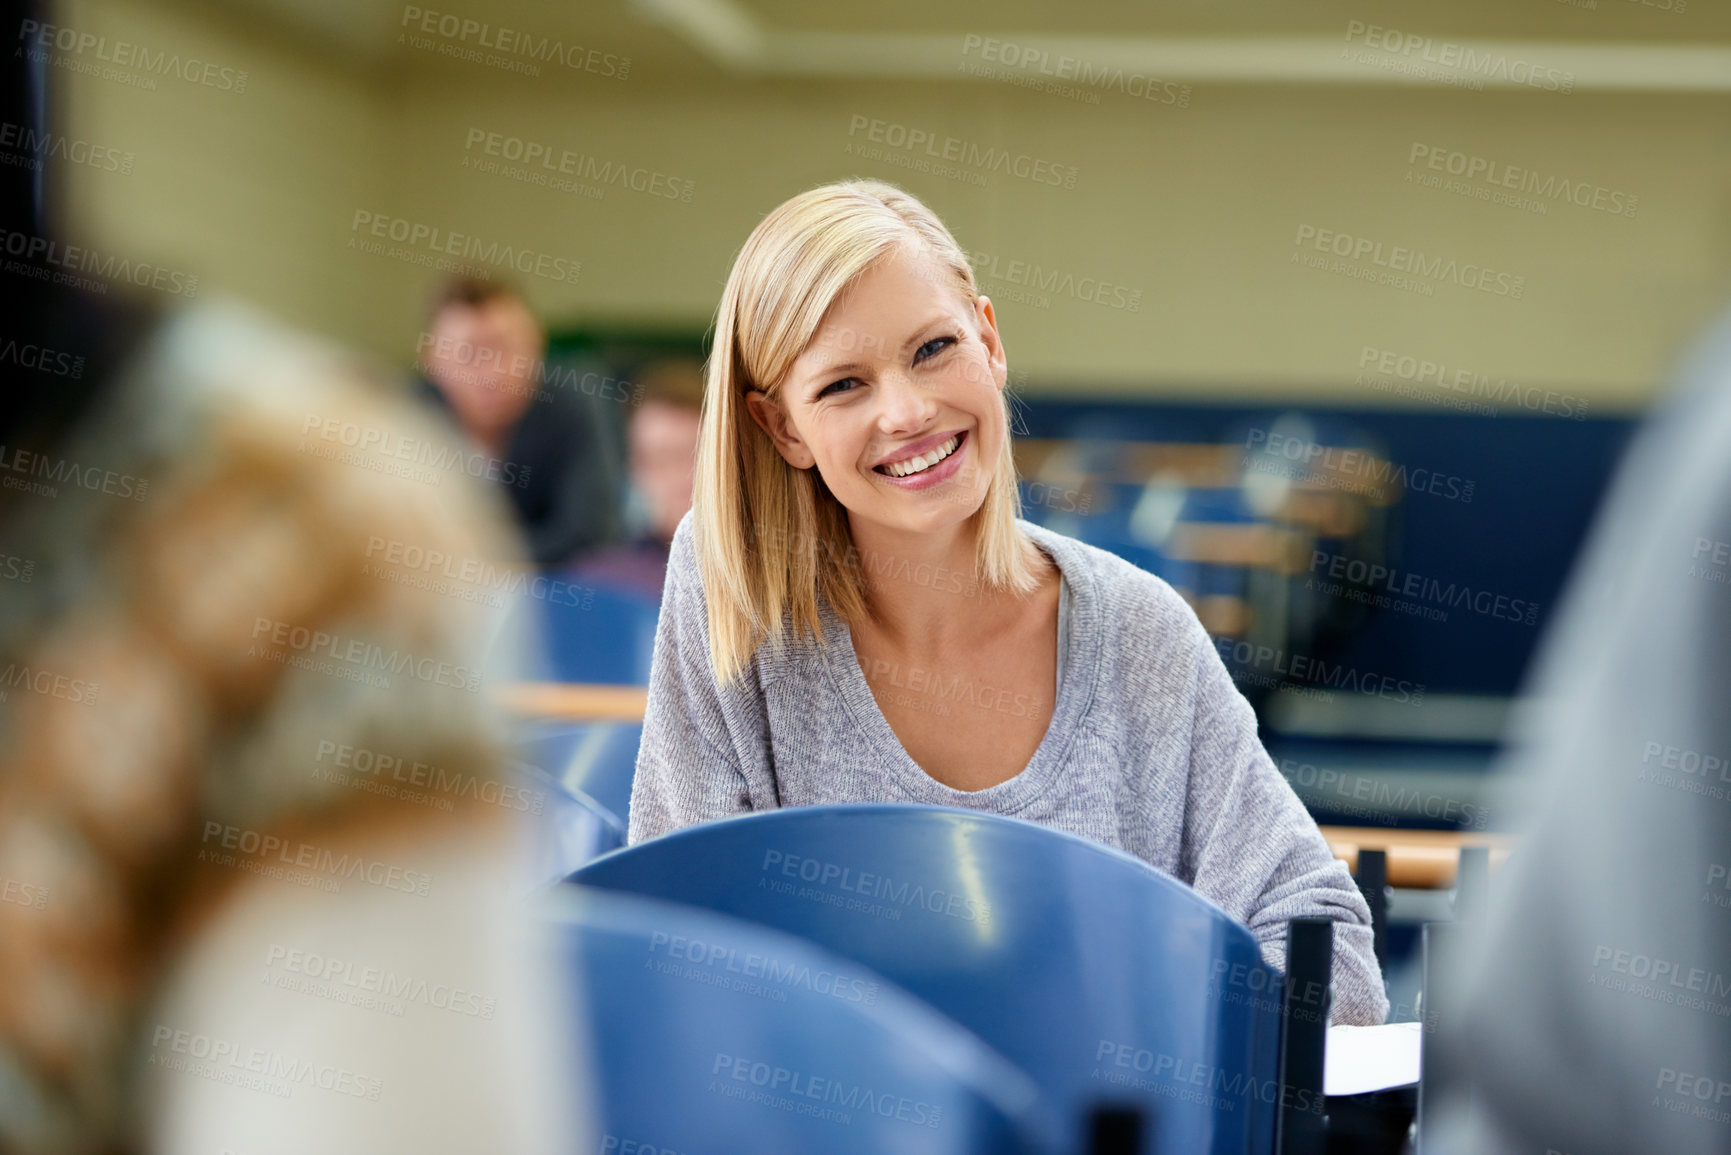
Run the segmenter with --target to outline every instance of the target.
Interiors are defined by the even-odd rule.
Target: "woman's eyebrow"
[[[932,329],[942,326],[955,324],[956,320],[949,312],[943,311],[934,314],[913,330],[913,334],[904,345],[904,351],[910,351],[925,343],[926,336]]]
[[[866,363],[853,360],[840,360],[832,362],[823,362],[807,370],[800,371],[802,376],[823,380],[827,384],[839,374],[859,372],[869,367]],[[905,355],[923,344],[929,331],[952,320],[949,314],[941,312],[934,315],[912,330],[912,334],[903,342],[902,351]],[[872,344],[877,344],[875,338],[868,338]]]
[[[800,378],[807,389],[814,391],[819,390],[846,376],[862,371],[867,367],[857,362],[846,361],[844,362],[827,363],[809,370],[796,370],[796,375]]]

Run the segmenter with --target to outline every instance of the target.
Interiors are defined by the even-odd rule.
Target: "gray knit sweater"
[[[1196,615],[1167,583],[1105,551],[1021,520],[1018,525],[1060,568],[1072,597],[1063,675],[1050,728],[1024,771],[1006,782],[972,793],[934,781],[907,753],[884,717],[857,661],[847,624],[819,597],[826,642],[792,641],[778,654],[762,645],[734,687],[718,690],[708,649],[705,595],[697,567],[690,513],[674,537],[652,663],[647,709],[630,808],[630,842],[745,811],[818,804],[919,803],[978,809],[1055,827],[1127,852],[1193,887],[1255,933],[1268,963],[1283,969],[1287,919],[1318,914],[1335,920],[1334,1021],[1355,1024],[1381,1024],[1389,1008],[1373,953],[1367,904],[1258,740],[1254,713],[1232,682]]]

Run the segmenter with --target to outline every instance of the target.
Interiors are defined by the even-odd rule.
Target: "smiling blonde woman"
[[[749,810],[832,803],[905,802],[975,808],[1053,826],[1122,850],[1191,885],[1253,930],[1270,964],[1283,967],[1286,920],[1309,914],[1336,919],[1335,1021],[1380,1024],[1387,1010],[1364,899],[1258,741],[1254,713],[1234,686],[1194,612],[1164,581],[1106,552],[1022,520],[1010,446],[1006,356],[992,303],[980,293],[963,252],[935,214],[907,193],[881,182],[849,181],[801,193],[770,213],[745,242],[723,291],[707,375],[694,504],[673,539],[630,813],[631,842]]]

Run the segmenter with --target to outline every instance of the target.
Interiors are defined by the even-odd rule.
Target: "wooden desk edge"
[[[1493,868],[1500,867],[1512,850],[1513,839],[1505,835],[1467,831],[1401,830],[1386,828],[1325,826],[1320,828],[1334,855],[1356,873],[1359,849],[1381,849],[1388,854],[1389,886],[1423,889],[1443,889],[1453,886],[1460,849],[1466,846],[1489,846]]]
[[[585,721],[598,720],[642,722],[646,708],[648,687],[623,685],[544,683],[516,683],[502,688],[497,697],[506,709],[515,714],[542,719],[565,721]]]

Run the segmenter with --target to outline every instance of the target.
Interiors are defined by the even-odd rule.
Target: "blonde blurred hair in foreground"
[[[732,683],[766,637],[776,648],[783,644],[782,620],[790,614],[792,631],[823,637],[817,598],[819,591],[844,620],[855,623],[865,615],[865,583],[853,551],[846,511],[815,470],[792,467],[749,414],[743,394],[756,388],[776,403],[784,379],[838,298],[867,270],[898,249],[927,261],[970,303],[980,294],[964,252],[934,213],[914,197],[885,182],[853,180],[816,187],[783,203],[758,223],[737,257],[721,298],[706,376],[693,512],[698,561],[707,598],[710,650],[719,685]],[[1016,520],[1021,512],[1009,431],[1008,397],[1004,396],[1006,432],[984,502],[970,519],[976,534],[976,580],[983,587],[1027,594],[1038,580]]]

